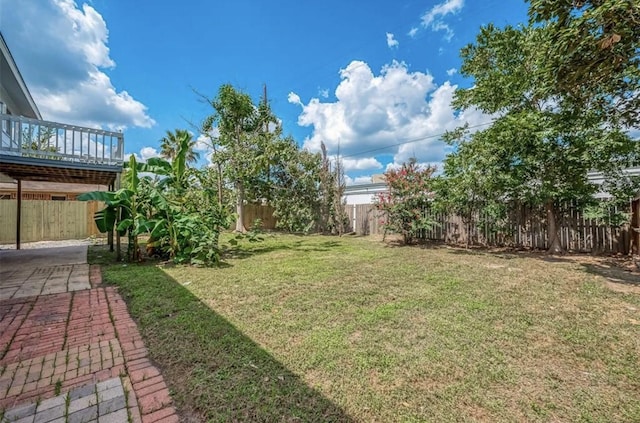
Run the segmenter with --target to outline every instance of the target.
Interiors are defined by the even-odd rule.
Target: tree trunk
[[[466,221],[464,222],[466,231],[466,247],[468,250],[472,243],[472,225],[473,213],[472,211],[467,214]]]
[[[237,218],[235,232],[245,233],[246,231],[243,223],[244,221],[244,199],[245,195],[244,190],[244,185],[242,181],[236,181],[236,208]]]
[[[116,261],[119,262],[122,260],[121,247],[121,239],[120,235],[118,231],[115,231],[116,241]]]
[[[218,195],[218,204],[222,209],[223,201],[223,194],[222,189],[223,191],[222,170],[221,165],[220,163],[216,163],[217,171]]]
[[[556,217],[556,212],[552,201],[548,201],[546,204],[547,224],[547,229],[549,241],[548,248],[548,252],[552,254],[562,253],[563,251],[558,234],[558,229]]]

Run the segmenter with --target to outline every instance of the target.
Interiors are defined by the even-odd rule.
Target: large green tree
[[[272,186],[270,203],[274,208],[274,215],[277,219],[277,227],[292,232],[300,232],[307,233],[322,224],[321,210],[321,159],[319,154],[315,154],[300,149],[292,138],[284,138],[278,142],[278,159],[274,161],[270,170],[270,179]]]
[[[236,216],[236,232],[245,232],[244,222],[244,205],[248,203],[267,203],[274,206],[278,227],[295,232],[308,232],[313,230],[342,233],[343,212],[340,198],[336,198],[343,190],[340,168],[335,173],[330,169],[328,157],[302,150],[292,138],[283,136],[280,123],[264,97],[256,105],[249,95],[229,85],[222,85],[214,99],[203,98],[213,107],[213,113],[205,118],[200,130],[210,141],[211,152],[210,159],[215,170],[219,195],[218,200],[222,205],[224,198],[223,193],[226,187],[232,188]]]
[[[509,185],[510,174],[501,172],[491,172],[487,169],[499,169],[505,159],[499,144],[491,142],[490,137],[483,137],[479,133],[472,142],[463,142],[466,132],[464,128],[446,135],[446,140],[458,144],[457,153],[448,155],[445,159],[443,173],[434,179],[434,189],[436,193],[434,206],[437,211],[447,214],[453,213],[461,218],[465,227],[465,239],[467,246],[482,240],[476,239],[472,229],[474,223],[478,223],[481,218],[490,219],[494,223],[505,217],[507,208],[502,194]]]
[[[245,203],[249,197],[256,197],[263,194],[265,182],[268,178],[269,169],[273,154],[272,149],[274,141],[280,137],[280,126],[265,100],[256,105],[249,95],[236,89],[229,84],[221,86],[216,97],[209,102],[215,112],[204,120],[202,132],[210,135],[214,152],[212,161],[219,165],[221,182],[223,177],[233,184],[235,196],[235,206],[237,218],[235,231],[246,232],[243,223]]]
[[[640,125],[640,2],[635,0],[530,0],[529,14],[531,23],[544,26],[553,38],[553,43],[538,46],[545,53],[546,59],[544,66],[536,70],[553,83],[546,95],[561,94],[566,107],[573,107],[579,110],[588,108],[600,112],[610,121],[632,127]]]
[[[489,25],[481,28],[476,42],[462,49],[463,64],[460,73],[474,79],[474,88],[457,90],[453,104],[461,109],[475,107],[496,117],[490,128],[471,134],[459,130],[450,138],[459,148],[445,164],[444,174],[466,185],[467,191],[480,196],[489,196],[496,201],[524,204],[545,209],[549,240],[549,251],[556,252],[561,250],[557,230],[557,223],[564,203],[572,200],[582,205],[591,202],[598,187],[587,180],[588,171],[601,171],[611,186],[624,179],[622,169],[638,160],[637,145],[628,138],[621,123],[607,119],[597,108],[574,108],[575,104],[566,102],[566,95],[555,80],[547,78],[546,70],[550,65],[547,53],[554,42],[555,33],[546,26],[507,27],[502,29]],[[476,201],[466,197],[461,187],[457,192],[458,200],[468,205]],[[470,171],[481,172],[483,178],[462,178],[463,174]]]

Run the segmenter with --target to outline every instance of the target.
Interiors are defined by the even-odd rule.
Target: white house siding
[[[374,203],[379,193],[385,192],[387,188],[385,183],[371,183],[369,184],[355,185],[347,186],[345,190],[344,197],[345,203],[349,205],[370,204]]]
[[[345,195],[346,203],[348,205],[371,204],[375,201],[376,195],[368,194],[354,194],[350,195]]]

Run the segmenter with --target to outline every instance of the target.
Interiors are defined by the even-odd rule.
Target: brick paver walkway
[[[114,287],[100,287],[100,272],[98,267],[77,264],[30,272],[17,269],[11,283],[18,288],[10,295],[0,297],[0,415],[3,422],[177,422],[178,418],[166,385],[159,371],[150,361],[135,323],[129,315],[125,303]],[[21,278],[23,283],[19,284],[12,282]],[[3,282],[3,294],[7,285]],[[33,295],[17,295],[21,292]]]
[[[89,422],[94,421],[119,423],[128,421],[130,413],[127,404],[128,394],[125,390],[121,379],[117,377],[95,384],[89,384],[73,389],[67,393],[53,397],[37,403],[29,403],[7,410],[4,417],[5,421],[11,422],[16,421],[51,422]]]

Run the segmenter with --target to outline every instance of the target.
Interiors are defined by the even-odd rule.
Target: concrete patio
[[[67,246],[63,247],[27,250],[5,250],[0,252],[0,300],[20,298],[40,295],[57,294],[73,291],[90,289],[89,276],[89,266],[86,262],[87,246]]]
[[[87,246],[66,247],[26,250],[0,250],[0,422],[175,422],[179,421],[166,385],[158,369],[151,363],[135,323],[129,315],[125,303],[114,287],[102,287],[99,267],[86,264]]]

